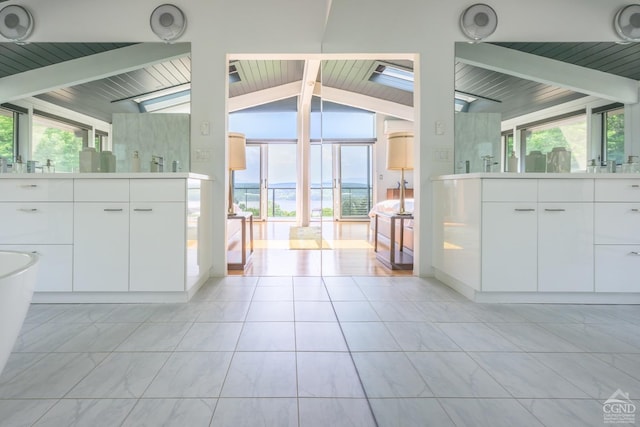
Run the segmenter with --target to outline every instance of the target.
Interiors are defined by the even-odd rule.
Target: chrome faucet
[[[152,155],[151,168],[151,172],[163,172],[164,166],[164,157],[155,155]]]
[[[483,171],[486,172],[491,172],[492,166],[498,164],[498,162],[493,162],[494,157],[489,155],[486,155],[482,157],[483,163]]]

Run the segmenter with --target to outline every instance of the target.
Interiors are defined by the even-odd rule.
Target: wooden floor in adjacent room
[[[264,222],[254,222],[254,251],[244,271],[228,271],[233,275],[260,276],[386,276],[411,275],[412,271],[391,270],[376,259],[376,254],[373,249],[373,239],[368,222],[336,222],[332,221],[312,222],[310,227],[320,227],[322,242],[310,241],[308,245],[294,245],[290,238],[295,222],[281,221],[268,221]],[[304,249],[311,246],[315,249]]]

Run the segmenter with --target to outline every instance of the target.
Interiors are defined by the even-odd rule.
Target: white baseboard
[[[480,303],[534,303],[559,304],[640,304],[640,293],[617,293],[575,292],[485,292],[479,291],[437,269],[434,269],[436,278],[470,300]]]

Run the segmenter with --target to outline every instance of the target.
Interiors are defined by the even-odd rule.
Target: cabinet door
[[[1,245],[0,250],[8,250],[28,252],[35,252],[38,256],[38,268],[35,286],[34,287],[34,292],[68,292],[72,291],[72,270],[73,254],[72,245]]]
[[[185,204],[180,202],[162,202],[146,203],[131,203],[130,234],[130,291],[183,291],[185,278],[185,231],[186,225]]]
[[[596,292],[634,292],[636,293],[640,291],[640,282],[638,279],[640,276],[640,245],[597,245],[595,248],[595,288]]]
[[[592,203],[540,203],[538,217],[538,290],[542,292],[592,292],[594,288],[594,274],[593,270],[594,254],[593,228],[594,214]]]
[[[510,292],[525,291],[534,292],[537,288],[537,203],[526,203],[496,202],[494,203],[483,203],[482,224],[482,291],[501,291]]]
[[[129,246],[128,234],[129,230],[129,210],[128,203],[75,203],[74,210],[74,291],[124,292],[128,290]]]

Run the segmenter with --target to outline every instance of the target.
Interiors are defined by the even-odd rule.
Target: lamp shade
[[[411,170],[414,166],[414,135],[410,132],[396,132],[388,135],[387,158],[386,168],[390,170]]]
[[[245,144],[246,142],[245,135],[241,133],[229,133],[228,139],[229,141],[229,166],[228,166],[230,170],[242,170],[246,169],[246,159]]]

